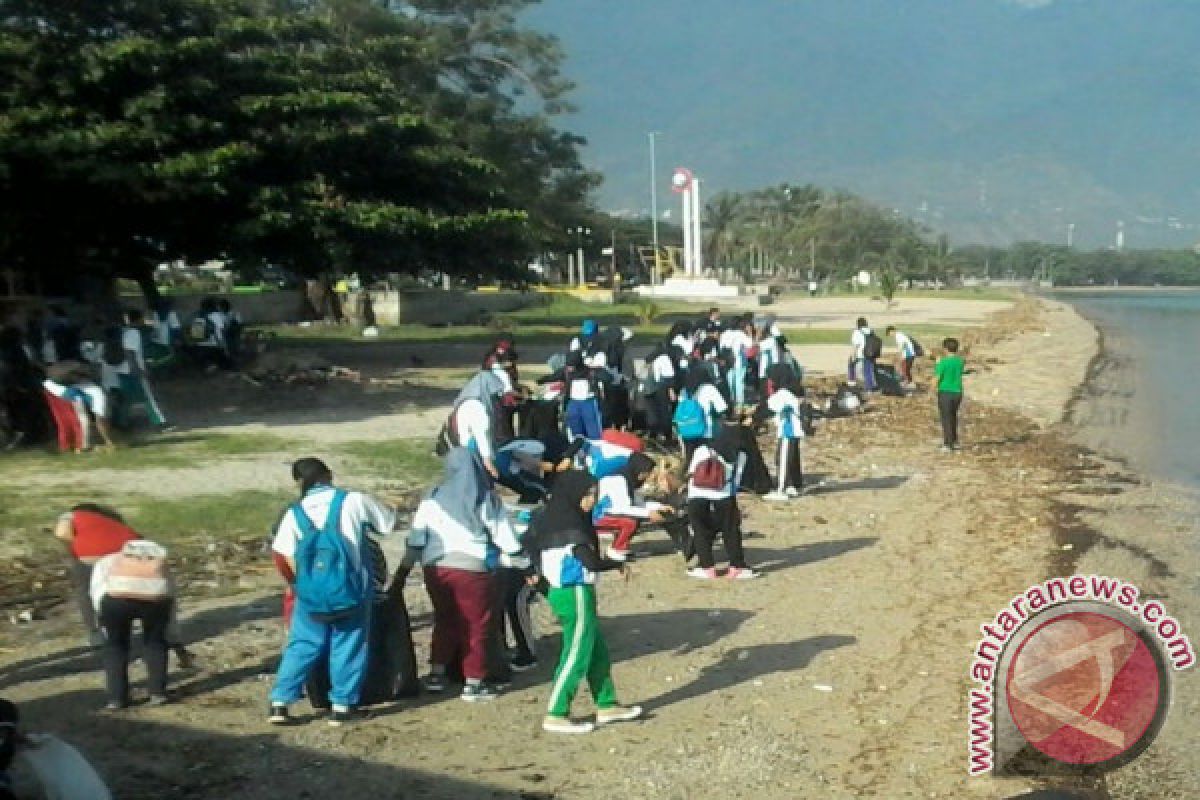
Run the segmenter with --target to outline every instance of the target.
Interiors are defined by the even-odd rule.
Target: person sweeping
[[[595,480],[585,472],[573,470],[559,476],[545,508],[532,522],[530,548],[535,553],[540,572],[549,585],[547,600],[562,626],[563,640],[561,655],[555,673],[543,730],[550,733],[585,734],[602,725],[638,719],[642,714],[640,706],[620,706],[612,677],[609,651],[597,619],[596,585],[598,573],[619,569],[628,578],[627,566],[601,556],[591,517],[597,494]],[[575,721],[570,718],[571,705],[579,685],[586,679],[597,709],[595,721]]]

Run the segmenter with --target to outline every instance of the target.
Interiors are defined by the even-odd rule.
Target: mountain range
[[[672,167],[687,166],[701,177],[704,195],[786,182],[848,189],[948,234],[955,242],[1004,244],[1020,240],[1067,241],[1082,247],[1113,246],[1120,222],[1127,247],[1191,246],[1200,240],[1200,166],[1191,137],[1200,126],[1200,52],[1193,40],[1200,27],[1200,2],[1186,0],[551,0],[527,12],[527,24],[559,37],[568,56],[564,71],[578,84],[572,99],[579,109],[563,125],[588,138],[584,161],[606,177],[597,199],[606,210],[645,214],[650,206],[649,132],[655,131],[659,209],[676,208],[668,187]]]

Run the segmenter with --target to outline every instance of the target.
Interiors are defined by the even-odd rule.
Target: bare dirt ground
[[[184,605],[200,666],[173,678],[181,701],[168,707],[103,715],[97,660],[80,645],[75,620],[67,615],[8,629],[0,643],[0,684],[34,728],[55,731],[82,747],[110,779],[119,798],[322,798],[327,796],[398,798],[1010,797],[1044,785],[1025,779],[966,779],[966,715],[969,660],[982,624],[1023,588],[1062,568],[1071,510],[1126,524],[1145,508],[1161,514],[1153,494],[1099,495],[1087,492],[1125,483],[1119,465],[1100,463],[1072,443],[1059,419],[1095,348],[1095,338],[1072,311],[1022,303],[966,337],[977,373],[968,376],[963,452],[940,454],[932,397],[881,398],[861,417],[824,423],[805,451],[806,468],[818,489],[786,506],[745,499],[749,561],[767,574],[756,582],[691,583],[661,534],[647,534],[631,582],[609,581],[601,587],[601,611],[622,701],[645,705],[648,719],[581,737],[552,737],[538,728],[559,641],[549,614],[539,607],[541,665],[494,704],[478,706],[426,696],[377,710],[376,718],[336,731],[317,721],[280,731],[265,724],[266,694],[282,640],[277,593],[270,584],[222,601]],[[378,415],[321,422],[311,409],[271,433],[314,442],[434,433],[429,417],[372,408]],[[1168,728],[1162,758],[1155,751],[1109,781],[1125,797],[1191,797],[1173,777],[1187,768],[1185,731]],[[1097,537],[1068,552],[1088,569],[1101,569],[1103,557],[1121,558],[1108,573],[1147,580],[1174,599],[1196,572],[1165,581],[1146,558]],[[421,661],[429,642],[429,604],[416,580],[406,591]],[[1180,684],[1172,726],[1195,706],[1190,684]],[[124,472],[114,480],[158,482],[166,476]],[[1067,509],[1067,491],[1081,491],[1087,508]],[[582,695],[575,713],[590,710]]]

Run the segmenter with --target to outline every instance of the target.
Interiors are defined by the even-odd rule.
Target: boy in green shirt
[[[962,380],[964,369],[964,359],[958,355],[959,343],[956,338],[946,338],[942,344],[947,354],[938,360],[934,369],[934,373],[937,390],[938,406],[943,433],[943,443],[942,450],[946,452],[959,449],[957,432],[958,414],[963,399],[963,389]]]

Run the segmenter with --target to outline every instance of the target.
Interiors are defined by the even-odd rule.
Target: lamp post
[[[652,241],[654,257],[652,269],[652,285],[656,285],[659,281],[659,237],[658,226],[656,148],[656,138],[661,132],[653,131],[648,133],[650,152],[650,182],[652,229]]]
[[[582,287],[586,282],[586,275],[584,257],[584,237],[591,234],[591,229],[583,226],[578,226],[574,228],[568,228],[568,233],[575,233],[578,237],[576,261],[578,272],[578,285]]]

